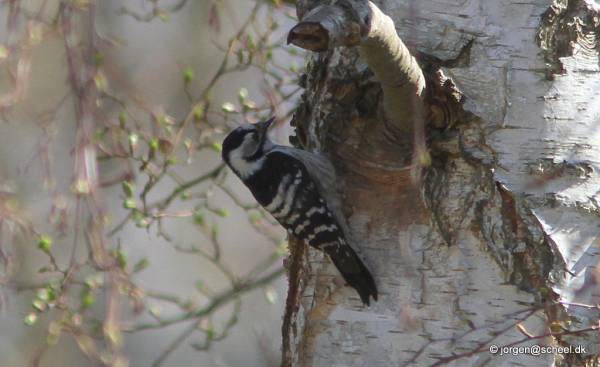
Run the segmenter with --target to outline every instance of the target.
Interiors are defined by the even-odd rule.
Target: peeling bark
[[[566,71],[560,59],[562,57],[572,56],[576,53],[581,53],[581,56],[588,58],[596,58],[600,47],[600,6],[595,1],[583,0],[555,0],[542,16],[538,36],[538,43],[544,53],[548,68],[547,79],[553,79],[554,74],[562,74]]]
[[[598,323],[600,242],[598,238],[600,138],[594,129],[600,118],[600,77],[597,46],[580,53],[576,44],[569,52],[561,51],[566,39],[579,43],[596,33],[597,6],[589,1],[534,1],[514,3],[467,1],[451,5],[441,0],[419,3],[418,24],[409,19],[409,1],[395,0],[377,2],[387,15],[363,20],[367,3],[371,15],[378,13],[368,1],[323,2],[306,0],[297,2],[301,20],[298,36],[316,44],[323,50],[310,59],[303,85],[307,90],[292,122],[298,134],[294,144],[329,155],[334,164],[344,196],[345,213],[360,251],[374,274],[381,294],[380,301],[366,309],[322,255],[309,249],[302,257],[291,254],[290,289],[284,325],[283,366],[509,365],[515,363],[530,366],[597,364]],[[587,353],[530,355],[491,355],[487,349],[492,345],[586,345]],[[420,126],[425,130],[429,160],[420,162],[422,180],[414,180],[415,128]],[[378,17],[395,20],[396,25],[370,29]],[[401,39],[411,35],[419,51],[407,49]],[[547,68],[550,59],[563,63],[562,72]],[[358,33],[343,37],[329,36],[345,29]],[[358,26],[336,20],[353,18]],[[374,29],[385,29],[385,35],[376,35]],[[571,24],[575,16],[586,21]]]

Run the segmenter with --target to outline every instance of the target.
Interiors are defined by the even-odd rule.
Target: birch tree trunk
[[[375,1],[375,7],[364,1],[347,0],[338,2],[303,0],[296,5],[301,23],[290,35],[291,42],[313,51],[303,83],[305,94],[293,121],[297,131],[297,145],[327,154],[336,166],[346,217],[361,254],[373,272],[380,292],[379,301],[365,308],[351,288],[345,286],[332,265],[321,254],[293,241],[288,265],[290,285],[283,328],[283,366],[520,365],[591,365],[598,362],[598,328],[600,296],[600,223],[599,180],[600,142],[600,5],[590,0],[525,0],[517,2],[486,0]],[[573,346],[570,353],[500,355],[503,346]],[[389,23],[386,15],[394,22],[398,40],[384,33]],[[419,65],[403,51],[407,43]],[[490,346],[499,346],[499,353],[490,353]],[[332,5],[333,10],[314,9]],[[343,17],[356,17],[354,24]]]

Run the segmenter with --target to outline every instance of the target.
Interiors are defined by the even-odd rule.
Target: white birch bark
[[[412,4],[407,0],[390,0],[375,2],[393,20],[403,41],[443,60],[456,58],[471,40],[468,54],[444,70],[467,98],[464,115],[450,128],[426,131],[430,140],[431,166],[423,170],[423,179],[414,184],[407,147],[382,144],[379,136],[369,133],[381,115],[381,90],[355,49],[340,48],[313,56],[308,69],[305,99],[294,120],[301,140],[307,148],[329,153],[343,182],[345,212],[364,258],[374,273],[380,292],[380,300],[365,309],[352,289],[344,286],[332,265],[318,253],[295,244],[290,261],[290,289],[283,330],[283,366],[309,366],[492,365],[581,365],[598,361],[598,331],[569,333],[598,327],[600,296],[600,200],[600,72],[599,67],[600,7],[592,0],[525,0],[517,2],[489,0],[433,0]],[[490,345],[505,346],[513,345],[584,346],[588,353],[496,356],[488,352]],[[301,15],[319,1],[298,1]]]

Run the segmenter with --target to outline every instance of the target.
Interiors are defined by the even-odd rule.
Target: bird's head
[[[245,124],[233,130],[224,140],[222,146],[222,157],[225,162],[235,170],[236,168],[236,163],[254,161],[262,156],[268,149],[272,143],[268,138],[267,133],[275,118],[273,117],[266,121],[253,124]]]

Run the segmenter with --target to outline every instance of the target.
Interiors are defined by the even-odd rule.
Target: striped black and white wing
[[[303,150],[285,146],[278,146],[273,151],[279,151],[298,160],[303,164],[322,197],[326,198],[327,204],[336,219],[342,226],[347,238],[350,234],[349,230],[346,226],[345,218],[342,212],[342,205],[337,188],[339,187],[334,168],[330,161],[324,156],[318,153],[313,153]]]
[[[377,289],[371,274],[348,242],[348,238],[336,211],[339,208],[332,208],[331,199],[333,194],[321,186],[327,184],[334,189],[335,177],[331,166],[315,157],[308,157],[296,152],[290,154],[291,147],[284,150],[275,149],[267,154],[261,170],[245,182],[261,205],[284,227],[291,233],[311,246],[326,253],[348,283],[357,290],[363,303],[368,304],[370,296],[377,300]],[[323,170],[314,168],[317,163]]]

